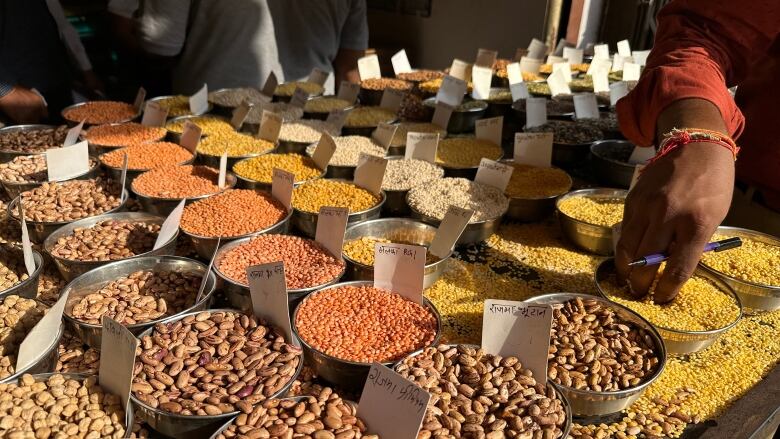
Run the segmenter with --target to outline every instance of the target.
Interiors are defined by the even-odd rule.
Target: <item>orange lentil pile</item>
[[[185,232],[196,235],[210,237],[233,237],[247,234],[265,229],[281,221],[286,215],[286,211],[283,205],[266,192],[244,189],[235,189],[195,202],[185,207],[180,225]]]
[[[225,252],[216,263],[217,268],[223,275],[237,283],[248,286],[246,268],[255,265],[280,261],[284,262],[286,285],[289,290],[303,289],[325,284],[339,278],[344,268],[344,262],[330,253],[316,241],[293,236],[272,234],[258,236],[245,243]]]
[[[134,118],[137,114],[136,109],[129,103],[114,101],[89,101],[80,106],[67,109],[63,111],[63,117],[70,121],[78,123],[83,121],[87,124],[92,125],[107,124],[125,121]]]
[[[219,192],[218,181],[219,170],[205,166],[197,166],[187,165],[185,166],[171,166],[150,170],[137,177],[132,184],[133,191],[138,194],[150,197],[180,199],[212,194]]]
[[[145,126],[138,123],[131,122],[115,125],[100,125],[91,127],[86,131],[85,138],[91,143],[103,146],[114,147],[120,147],[127,146],[132,144],[158,141],[165,137],[167,130],[161,127],[155,127]]]
[[[128,157],[128,169],[133,170],[145,170],[154,169],[166,166],[181,164],[193,158],[193,154],[186,149],[176,144],[168,142],[153,142],[132,145],[128,147],[111,151],[102,155],[100,159],[104,165],[115,168],[122,168],[124,157],[126,153]]]
[[[349,285],[322,290],[309,296],[299,306],[294,324],[302,340],[319,351],[344,360],[364,363],[397,361],[412,352],[432,344],[436,335],[436,318],[431,310],[404,298],[398,294],[366,285],[357,286]]]

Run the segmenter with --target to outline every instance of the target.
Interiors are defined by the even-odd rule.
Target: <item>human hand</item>
[[[732,195],[734,179],[734,160],[731,151],[718,144],[708,143],[692,143],[676,149],[647,167],[627,197],[620,239],[616,248],[616,267],[621,278],[630,280],[633,293],[638,296],[646,295],[653,282],[659,266],[629,268],[628,263],[635,259],[654,253],[667,252],[670,256],[663,273],[655,289],[654,300],[658,303],[664,303],[673,299],[681,287],[693,274],[704,247],[728,212]]]
[[[0,98],[0,110],[9,118],[14,122],[18,124],[29,123],[37,123],[48,116],[48,111],[44,99],[37,93],[29,89],[19,86],[15,86],[11,92]]]

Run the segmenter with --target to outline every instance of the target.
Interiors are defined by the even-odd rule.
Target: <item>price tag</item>
[[[126,185],[126,181],[129,158],[127,152],[123,152],[123,159],[121,177],[121,186],[122,190],[120,196],[122,202],[124,202]]]
[[[527,87],[527,83],[523,82],[519,82],[521,83],[510,84],[510,90],[512,97],[513,102],[515,102],[522,99],[526,99],[530,96]]]
[[[539,167],[551,167],[553,143],[553,133],[525,133],[515,132],[514,153],[514,163],[523,164]]]
[[[32,277],[33,274],[36,268],[31,243],[24,213],[22,196],[20,193],[18,207],[18,211],[21,227],[21,236],[23,252],[23,258],[28,276]]]
[[[189,104],[190,112],[194,115],[200,115],[206,113],[208,110],[208,91],[207,84],[204,83],[203,87],[199,90],[193,95],[189,99]]]
[[[515,62],[507,65],[507,71],[508,81],[510,85],[519,83],[523,82],[523,78],[521,68],[519,62]]]
[[[315,67],[310,74],[306,82],[317,84],[321,86],[324,86],[330,74],[330,73]]]
[[[342,81],[340,85],[338,94],[336,98],[348,101],[350,104],[354,104],[359,94],[360,88],[360,84],[353,83],[346,81]]]
[[[599,44],[594,46],[594,57],[593,55],[594,60],[597,59],[610,59],[609,50],[609,48],[607,44]]]
[[[642,147],[634,146],[632,153],[628,160],[628,163],[636,165],[641,164],[645,164],[651,159],[655,156],[656,152],[653,147]]]
[[[226,186],[227,166],[228,161],[227,148],[223,153],[220,158],[218,180],[218,188],[223,190]]]
[[[323,133],[312,155],[312,159],[320,170],[324,170],[328,165],[330,160],[336,149],[336,144],[332,137],[328,133]]]
[[[474,180],[475,182],[495,187],[504,192],[510,180],[514,167],[500,163],[486,158],[482,158]]]
[[[195,304],[200,303],[204,292],[207,285],[208,281],[221,244],[221,237],[218,237],[213,253],[208,266],[202,278],[200,285],[199,290],[197,294]]]
[[[345,232],[349,213],[348,209],[343,207],[331,207],[325,206],[320,208],[317,223],[315,235],[315,240],[328,250],[331,254],[339,258],[341,257]]]
[[[459,59],[454,59],[449,70],[449,76],[468,82],[471,78],[471,64],[468,63]]]
[[[359,74],[361,81],[368,80],[366,79],[381,78],[381,71],[378,57],[375,53],[371,55],[365,56],[358,60],[358,68]]]
[[[620,239],[622,232],[622,222],[619,222],[614,225],[613,225],[611,229],[612,235],[612,242],[613,254],[616,253],[616,248]],[[636,170],[635,173],[636,175]]]
[[[185,121],[183,127],[183,131],[180,140],[180,145],[186,149],[194,155],[201,137],[201,128],[197,125],[189,121]]]
[[[263,94],[266,96],[271,97],[275,94],[275,91],[278,85],[278,79],[274,72],[270,72],[261,92]]]
[[[551,96],[564,95],[572,94],[571,93],[565,73],[563,70],[557,70],[550,75],[547,79],[547,82],[551,92]]]
[[[344,125],[352,109],[339,109],[337,110],[333,110],[327,115],[326,123],[330,124],[337,132],[340,132]]]
[[[68,130],[66,137],[63,143],[63,146],[66,147],[73,145],[77,142],[82,132],[84,124],[84,120],[77,125]]]
[[[628,87],[626,82],[621,81],[610,84],[609,88],[610,96],[610,105],[613,106],[621,99],[628,94]]]
[[[623,72],[622,81],[638,81],[640,77],[641,69],[641,65],[631,62],[625,62],[623,66]]]
[[[375,243],[374,286],[397,293],[411,301],[423,305],[423,281],[427,249],[423,246],[389,243]]]
[[[487,140],[497,145],[502,146],[502,140],[503,116],[477,120],[475,124],[475,138]]]
[[[619,71],[623,70],[623,67],[626,62],[632,62],[633,58],[629,56],[630,57],[625,57],[621,55],[617,54],[615,54],[613,58],[612,66],[611,67],[611,71]]]
[[[553,55],[559,56],[563,56],[563,51],[565,47],[569,47],[566,45],[568,44],[565,38],[560,38],[557,43],[554,50]]]
[[[529,57],[522,57],[519,62],[520,66],[522,72],[527,72],[533,74],[538,74],[541,68],[542,60],[537,59],[533,59]]]
[[[245,99],[240,105],[233,110],[231,119],[230,123],[236,131],[239,131],[252,107],[254,105]]]
[[[148,101],[145,106],[141,124],[145,126],[158,127],[164,126],[168,115],[168,109],[163,107],[156,101]]]
[[[443,102],[437,102],[432,120],[432,123],[446,130],[448,127],[449,121],[455,107],[451,105],[447,104]]]
[[[646,50],[642,51],[633,51],[631,56],[634,60],[635,63],[641,66],[645,66],[647,58],[650,54],[650,50]]]
[[[386,150],[388,149],[398,127],[396,124],[380,123],[377,127],[372,134],[372,138]]]
[[[45,151],[48,179],[50,181],[61,181],[73,178],[89,171],[89,154],[87,141],[83,141],[70,146],[59,148],[51,148]]]
[[[530,43],[528,47],[528,52],[527,57],[532,59],[541,60],[548,51],[548,46],[540,40],[533,38]]]
[[[551,305],[529,304],[521,302],[491,299],[484,301],[482,336],[482,346],[486,353],[504,357],[515,356],[521,361],[524,367],[532,371],[534,377],[539,383],[546,384],[548,354],[550,341],[553,309]]]
[[[403,91],[395,89],[388,88],[384,90],[380,103],[380,107],[385,108],[393,112],[398,112],[404,97],[407,94]]]
[[[452,250],[474,214],[474,210],[465,209],[452,205],[450,205],[442,221],[439,226],[429,247],[429,251],[434,255],[441,259],[447,257]]]
[[[62,323],[62,316],[65,305],[68,299],[69,293],[65,292],[40,320],[36,324],[26,336],[19,346],[16,363],[16,370],[21,370],[30,366],[40,354],[56,342],[56,338]]]
[[[436,101],[445,103],[454,107],[460,105],[467,90],[467,84],[465,81],[449,75],[443,78],[441,86],[436,95]]]
[[[593,86],[595,93],[602,93],[611,91],[610,90],[608,75],[609,68],[600,68],[592,74]]]
[[[551,65],[555,65],[555,64],[567,62],[565,58],[558,56],[553,55],[549,55],[546,60],[546,64]]]
[[[535,127],[547,123],[546,98],[540,98],[530,97],[526,99],[526,127]]]
[[[408,132],[407,137],[405,153],[405,159],[417,159],[427,161],[431,163],[435,163],[435,159],[439,138],[439,133],[428,133]]]
[[[571,66],[567,61],[562,63],[557,63],[552,65],[553,72],[559,71],[559,70],[563,72],[563,75],[566,79],[567,83],[570,83],[572,80],[572,75]]]
[[[579,94],[575,94],[573,98],[575,109],[575,117],[578,119],[596,119],[600,118],[596,97],[593,93],[583,93]]]
[[[356,416],[364,421],[369,432],[388,439],[401,439],[416,438],[421,427],[431,395],[414,383],[405,379],[397,373],[378,363],[373,363],[370,369],[361,396]]]
[[[494,50],[479,48],[477,54],[474,65],[488,68],[492,70],[492,68],[497,58],[498,52]]]
[[[593,76],[598,70],[603,69],[607,74],[611,71],[612,61],[609,59],[604,59],[598,58],[600,59],[594,59],[591,63],[586,74]]]
[[[289,311],[289,305],[284,266],[282,261],[251,266],[246,269],[254,316],[267,320],[272,325],[281,329],[286,340],[290,341],[295,340],[293,336]]]
[[[629,187],[629,191],[633,188],[640,178],[642,172],[646,165],[642,164],[643,165],[636,165],[634,169]]]
[[[166,218],[161,227],[154,245],[153,250],[157,250],[174,238],[178,231],[186,200],[181,200],[181,201]]]
[[[295,107],[304,108],[305,104],[309,98],[309,94],[305,91],[299,87],[297,87],[292,96],[290,100],[290,104]]]
[[[139,87],[134,101],[133,106],[136,111],[137,112],[141,111],[147,93],[144,87]]]
[[[412,69],[409,60],[405,51],[405,49],[402,49],[391,57],[391,61],[394,72],[396,76],[402,73],[407,73],[412,71]]]
[[[102,323],[101,356],[98,377],[99,384],[109,393],[120,396],[123,407],[126,411],[128,405],[134,368],[136,350],[140,342],[127,328],[109,317],[103,315]]]
[[[487,67],[475,66],[472,69],[472,80],[473,84],[472,97],[477,100],[487,100],[489,97],[492,78],[492,69]]]
[[[381,187],[387,164],[387,159],[363,153],[360,153],[358,164],[355,170],[354,177],[354,183],[378,196],[381,192]]]
[[[261,122],[258,133],[258,137],[274,144],[277,143],[283,120],[282,116],[276,113],[270,112],[272,111],[263,110],[261,118]]]
[[[569,47],[564,47],[562,54],[563,58],[567,59],[570,64],[581,64],[583,59],[583,50]]]
[[[291,202],[295,176],[293,173],[277,168],[273,168],[272,175],[272,188],[271,192],[273,197],[281,202],[289,212],[291,206]]]
[[[617,44],[617,48],[618,54],[624,57],[630,57],[632,54],[629,42],[629,41],[625,39],[620,41]]]

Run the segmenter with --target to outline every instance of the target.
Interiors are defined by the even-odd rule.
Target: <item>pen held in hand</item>
[[[734,237],[719,241],[711,242],[705,245],[703,252],[713,251],[718,252],[739,247],[743,244],[739,237]],[[629,263],[629,267],[640,267],[652,265],[657,265],[665,261],[669,258],[669,254],[659,253],[645,256]]]

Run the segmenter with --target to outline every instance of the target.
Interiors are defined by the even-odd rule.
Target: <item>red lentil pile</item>
[[[193,158],[193,154],[186,149],[176,144],[168,142],[155,142],[151,143],[146,143],[136,144],[103,154],[100,159],[104,165],[115,168],[121,168],[124,160],[124,155],[128,154],[128,169],[133,170],[146,170],[160,168],[166,166],[181,164]]]
[[[115,125],[100,125],[91,127],[86,131],[85,138],[91,143],[103,146],[114,147],[120,147],[127,146],[132,144],[158,141],[165,137],[167,130],[161,127],[155,127],[145,126],[138,123],[131,122]]]
[[[114,101],[89,101],[80,106],[64,110],[62,115],[67,120],[78,123],[83,121],[87,124],[92,125],[107,124],[125,121],[134,118],[137,114],[136,109],[129,103]]]
[[[319,351],[344,360],[367,363],[396,361],[416,350],[431,345],[435,339],[437,326],[435,316],[431,310],[404,298],[398,294],[368,285],[356,286],[349,285],[327,289],[308,296],[299,306],[294,324],[302,340]]]
[[[160,198],[187,198],[213,194],[219,192],[218,181],[219,170],[205,166],[197,166],[187,165],[185,166],[171,166],[151,170],[142,174],[135,179],[132,184],[133,191],[141,195]]]
[[[283,205],[266,192],[243,189],[234,189],[193,203],[185,207],[181,222],[181,227],[185,232],[196,235],[211,237],[233,237],[247,234],[268,228],[284,219],[286,215],[286,211]]]

